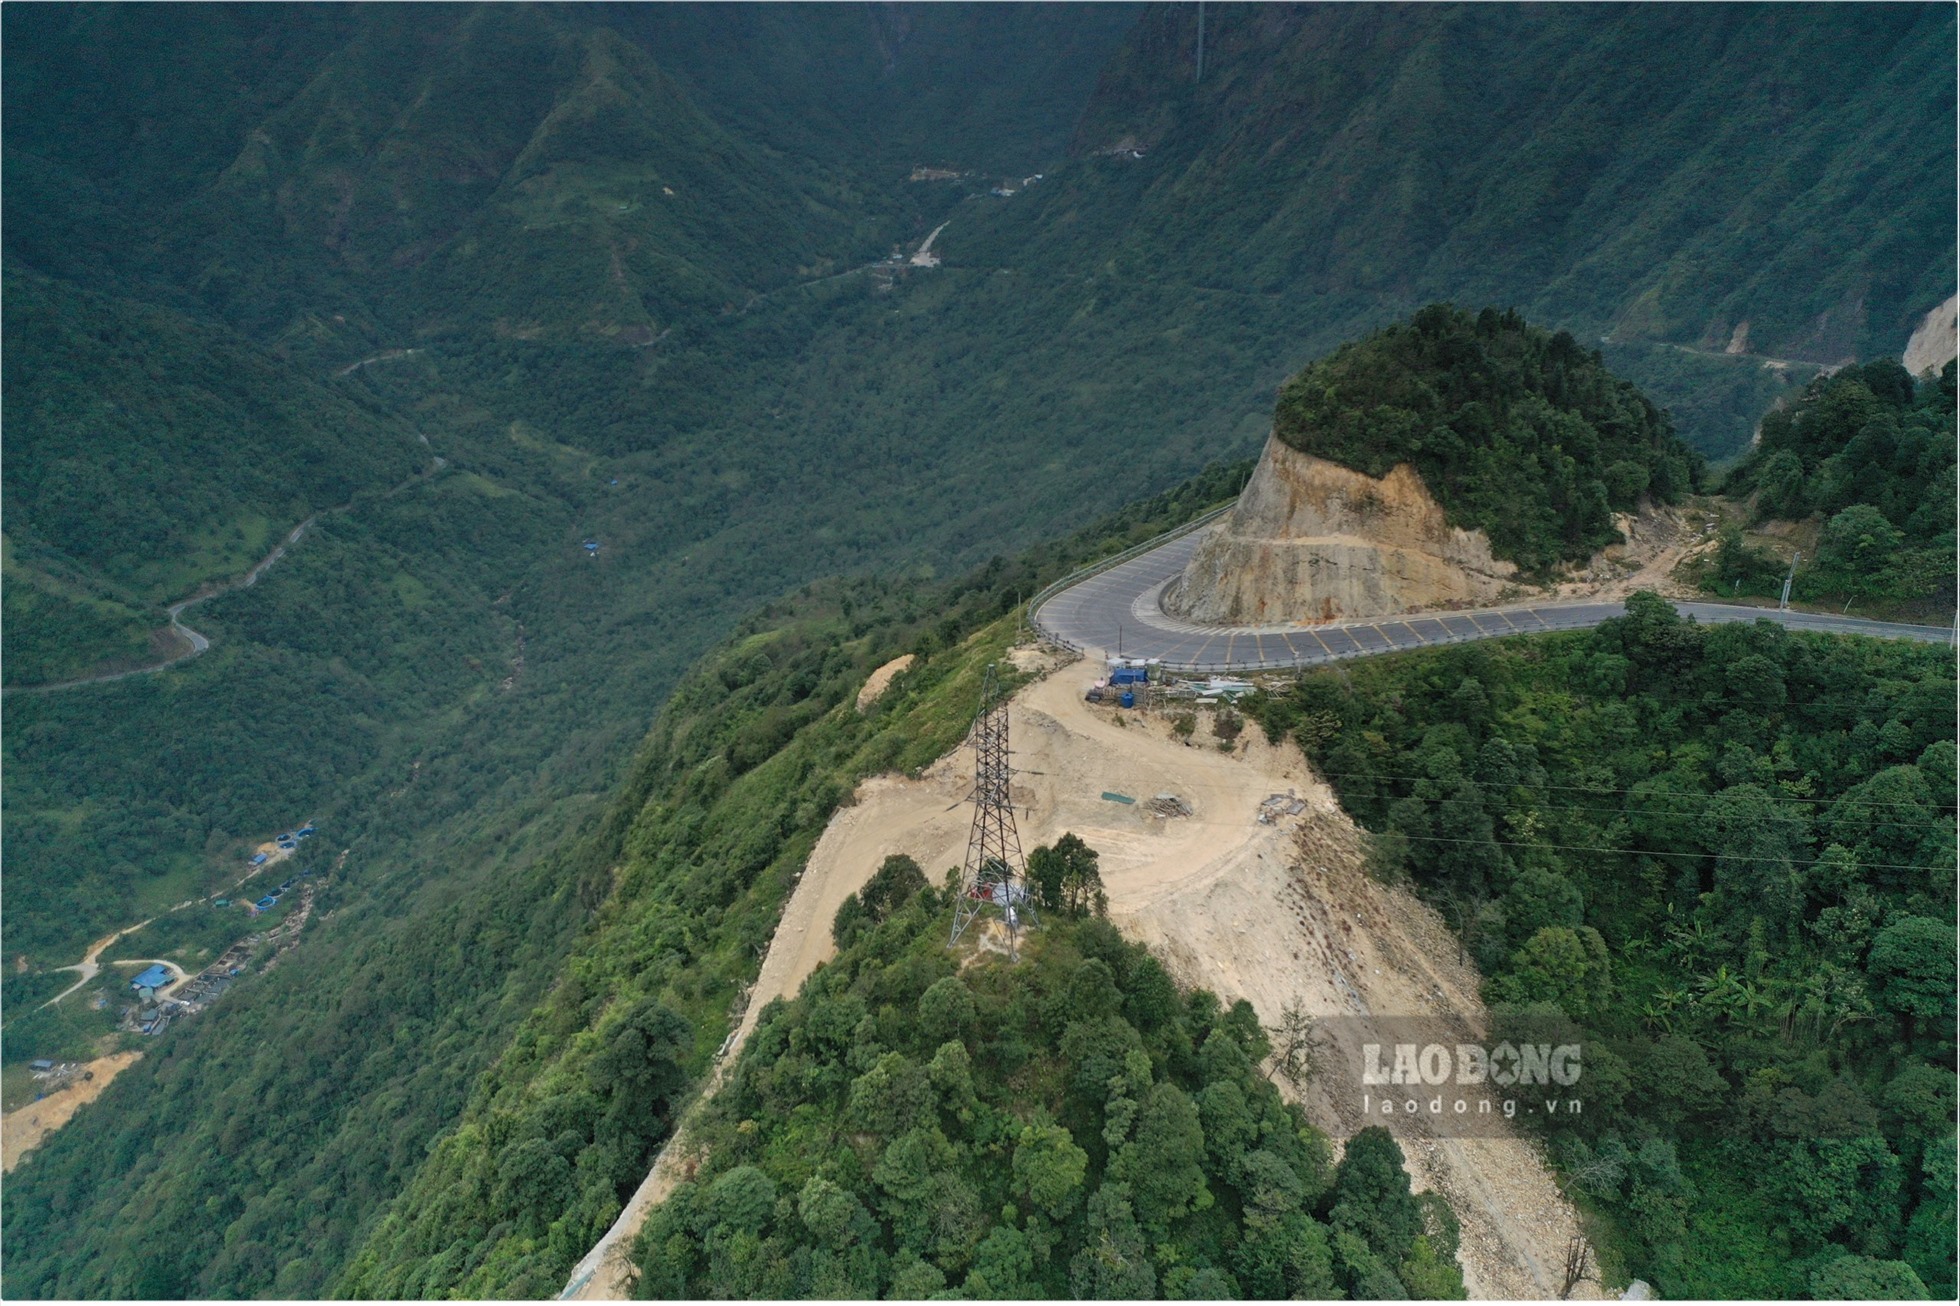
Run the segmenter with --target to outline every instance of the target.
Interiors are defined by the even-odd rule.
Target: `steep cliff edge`
[[[1493,556],[1485,533],[1454,527],[1412,466],[1402,462],[1378,479],[1297,450],[1272,437],[1239,502],[1203,542],[1184,573],[1164,594],[1164,609],[1187,620],[1228,624],[1334,620],[1491,602],[1508,585],[1518,568]]]

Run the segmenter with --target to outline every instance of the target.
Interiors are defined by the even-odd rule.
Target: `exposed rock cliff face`
[[[1916,376],[1939,372],[1947,361],[1956,357],[1956,302],[1956,297],[1950,297],[1947,301],[1929,312],[1912,335],[1903,356],[1904,367]]]
[[[1335,620],[1486,603],[1494,600],[1516,572],[1514,565],[1494,558],[1484,533],[1453,528],[1415,470],[1403,463],[1378,480],[1271,440],[1238,503],[1202,543],[1182,577],[1166,590],[1163,603],[1168,612],[1191,621],[1245,624]]]

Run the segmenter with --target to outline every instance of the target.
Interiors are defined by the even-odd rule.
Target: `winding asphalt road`
[[[1248,626],[1201,625],[1171,617],[1161,606],[1162,592],[1183,570],[1209,529],[1196,531],[1062,589],[1039,604],[1030,620],[1046,638],[1089,655],[1160,659],[1167,669],[1197,671],[1282,670],[1427,646],[1548,631],[1587,628],[1624,613],[1624,604],[1614,601],[1552,602],[1331,623]],[[1704,623],[1771,620],[1792,629],[1948,643],[1952,629],[1718,603],[1676,602],[1677,610]]]

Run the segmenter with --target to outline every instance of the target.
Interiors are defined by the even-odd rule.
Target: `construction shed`
[[[172,977],[169,969],[159,963],[148,967],[134,977],[131,982],[132,989],[158,989],[168,984]]]

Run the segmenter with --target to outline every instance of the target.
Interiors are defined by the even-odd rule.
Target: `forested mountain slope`
[[[1829,362],[1899,353],[1920,316],[1953,292],[1954,145],[1925,126],[1948,117],[1955,94],[1952,14],[1936,7],[1386,6],[1207,6],[1204,80],[1196,81],[1196,13],[1178,5],[1151,9],[1106,71],[1074,141],[1078,165],[999,213],[1001,221],[976,243],[948,242],[949,257],[1022,267],[1033,261],[1087,281],[1098,322],[1163,317],[1170,287],[1192,310],[1175,324],[1213,335],[1256,321],[1263,339],[1300,341],[1313,354],[1432,300],[1519,307],[1533,320],[1607,345],[1610,363],[1675,409],[1687,440],[1712,457],[1735,452],[1782,382],[1763,357]]]
[[[1054,903],[1017,962],[943,940],[950,893],[933,890],[910,858],[893,857],[838,917],[839,951],[791,1002],[767,1014],[699,1125],[703,1164],[654,1212],[640,1241],[644,1294],[657,1298],[917,1298],[949,1289],[980,1299],[1462,1298],[1457,1219],[1439,1193],[1411,1194],[1400,1148],[1384,1128],[1360,1130],[1334,1168],[1328,1141],[1260,1070],[1271,1046],[1252,1004],[1179,989],[1156,958],[1102,921]]]
[[[371,399],[317,382],[231,332],[166,310],[92,294],[66,283],[10,271],[6,278],[8,465],[4,486],[9,552],[7,680],[16,685],[77,675],[113,643],[73,627],[79,610],[104,609],[136,632],[135,654],[148,653],[147,632],[165,623],[161,605],[246,570],[297,522],[358,495],[394,487],[430,461],[410,424]]]
[[[1761,440],[1723,485],[1732,499],[1751,496],[1759,519],[1799,520],[1811,516],[1826,519],[1819,540],[1820,554],[1792,592],[1800,597],[1839,594],[1909,600],[1930,597],[1952,601],[1955,571],[1956,419],[1954,363],[1949,363],[1939,378],[1915,382],[1900,364],[1886,358],[1812,382],[1792,405],[1765,415]],[[1762,591],[1780,581],[1781,559],[1745,546],[1737,531],[1726,537],[1707,581],[1717,592]]]
[[[1587,555],[1619,539],[1611,513],[1636,511],[1643,496],[1660,503],[1678,502],[1698,481],[1698,460],[1674,437],[1667,419],[1633,386],[1615,376],[1570,337],[1533,328],[1514,313],[1471,315],[1446,305],[1436,305],[1305,368],[1282,386],[1275,411],[1274,438],[1295,449],[1379,478],[1401,463],[1412,465],[1458,527],[1486,532],[1495,554],[1530,572]]]
[[[1253,709],[1270,733],[1291,732],[1376,839],[1381,873],[1407,878],[1451,920],[1484,973],[1495,1024],[1508,1038],[1563,1028],[1586,1047],[1584,1128],[1556,1135],[1552,1151],[1619,1273],[1647,1278],[1668,1298],[1951,1297],[1954,1290],[1955,683],[1949,648],[1791,634],[1770,623],[1699,628],[1653,595],[1634,595],[1626,616],[1590,632],[1411,654],[1313,674]]]
[[[13,1002],[96,935],[221,885],[251,842],[309,813],[350,856],[331,919],[280,968],[179,1029],[7,1185],[10,1291],[318,1292],[367,1238],[555,976],[607,882],[565,838],[592,831],[657,708],[687,666],[765,599],[829,573],[955,572],[1252,450],[1268,429],[1273,388],[1306,361],[1431,299],[1519,304],[1579,335],[1646,331],[1659,402],[1718,414],[1683,430],[1704,449],[1735,448],[1778,383],[1753,360],[1702,359],[1709,323],[1748,315],[1794,351],[1792,322],[1830,309],[1819,340],[1890,353],[1888,315],[1952,273],[1950,252],[1916,253],[1928,187],[1951,200],[1951,143],[1901,134],[1900,116],[1952,98],[1950,11],[1672,9],[1599,27],[1651,37],[1593,48],[1580,9],[1522,31],[1507,10],[1206,10],[1220,47],[1273,74],[1405,95],[1354,99],[1384,133],[1355,158],[1448,160],[1488,244],[1479,258],[1363,239],[1425,210],[1426,171],[1385,178],[1260,164],[1277,124],[1335,129],[1282,95],[1214,120],[1192,110],[1249,84],[1213,60],[1195,97],[1176,62],[1191,8],[1132,11],[1111,7],[668,8],[7,6],[4,161],[9,373],[6,508],[37,534],[59,450],[181,425],[187,411],[238,426],[240,447],[287,430],[354,483],[441,455],[444,471],[322,522],[263,582],[198,609],[213,651],[163,675],[7,702],[8,958],[8,1058],[40,1054],[14,1035]],[[112,464],[83,479],[88,555],[43,573],[58,592],[22,617],[11,596],[28,544],[9,560],[9,651],[35,649],[45,675],[139,652],[116,567],[223,569],[246,542],[320,504],[301,458],[242,468],[142,436],[159,483],[203,481],[203,500],[116,499]],[[1581,135],[1609,157],[1623,140],[1701,148],[1664,110],[1689,84],[1703,109],[1786,85],[1737,174],[1786,180],[1712,216],[1696,206],[1728,183],[1705,168],[1670,182],[1677,223],[1637,171],[1592,188],[1570,230],[1620,234],[1622,259],[1541,234],[1576,199],[1512,186],[1526,116],[1461,159],[1393,134],[1460,114],[1461,95],[1405,113],[1444,78],[1441,37],[1472,42],[1503,87],[1610,88],[1614,110]],[[449,1284],[546,1283],[562,1247],[417,1197],[413,1237],[498,1258],[438,1267]],[[87,358],[122,414],[96,425],[64,389],[52,423],[15,410],[19,359]],[[1624,315],[1653,284],[1741,285],[1766,230],[1786,268],[1733,302]],[[1092,153],[1148,82],[1169,109],[1140,159]],[[946,222],[940,269],[836,276]],[[76,341],[32,307],[42,295],[141,329],[117,341]],[[564,1243],[600,1217],[623,1153],[586,1172]],[[1817,47],[1782,33],[1831,35],[1841,76],[1817,77]],[[1697,399],[1705,367],[1748,403]],[[173,359],[204,360],[203,397],[186,391]],[[911,184],[920,163],[976,175]],[[87,1017],[48,1035],[89,1042]],[[1866,281],[1864,316],[1837,306]]]
[[[1058,156],[1095,70],[1122,29],[1128,8],[1026,6],[989,16],[934,5],[802,12],[416,5],[369,10],[328,7],[289,23],[254,8],[185,28],[160,16],[81,9],[11,19],[10,46],[28,73],[8,83],[9,114],[29,121],[7,141],[8,181],[24,220],[9,227],[7,252],[46,271],[188,297],[248,333],[320,356],[429,334],[643,344],[678,320],[737,308],[755,293],[883,254],[922,220],[917,204],[944,202],[942,191],[895,186],[916,161],[1032,168],[1037,155]],[[64,82],[70,70],[100,69],[112,51],[144,67],[161,58],[191,60],[218,101],[211,117],[178,86],[142,78],[113,95],[86,100]],[[76,199],[107,211],[121,241],[97,246],[63,214]],[[1042,51],[1029,66],[1004,66],[1030,45]],[[143,200],[125,183],[155,179]]]
[[[1917,319],[1952,291],[1953,142],[1928,126],[1948,117],[1954,96],[1953,15],[1937,6],[1692,8],[1559,5],[1534,8],[1208,5],[1204,80],[1196,81],[1194,14],[1172,6],[1150,11],[1110,67],[1076,134],[1079,155],[1128,140],[1145,151],[1147,181],[1120,231],[1121,249],[1140,260],[1175,250],[1178,272],[1195,283],[1258,293],[1434,297],[1506,302],[1576,331],[1723,349],[1745,321],[1748,352],[1825,362],[1901,351]]]
[[[1242,467],[1221,471],[1012,563],[997,561],[953,585],[881,580],[829,584],[756,615],[676,690],[616,797],[571,790],[599,759],[601,726],[581,716],[582,687],[509,695],[475,693],[447,733],[396,740],[331,810],[351,827],[353,858],[328,889],[331,917],[275,974],[242,985],[204,1017],[178,1028],[12,1176],[5,1191],[9,1292],[21,1295],[308,1295],[342,1280],[345,1291],[549,1295],[632,1190],[670,1112],[717,1047],[793,877],[836,803],[868,772],[924,764],[955,743],[968,724],[981,666],[1013,637],[1002,611],[1078,562],[1147,537],[1229,496],[1244,479]],[[673,1064],[629,1092],[615,1084],[605,1048],[646,1034]],[[907,648],[924,656],[868,717],[853,710],[855,690],[870,669]],[[255,696],[279,696],[281,661],[251,648]],[[682,1014],[684,1035],[634,1023],[658,1004]],[[599,671],[677,675],[644,656]],[[139,743],[119,734],[103,742],[110,755],[144,756]],[[582,573],[570,567],[544,582],[580,589]],[[573,728],[569,738],[538,739],[554,718]],[[549,1182],[515,1181],[533,1161],[547,1169]],[[540,753],[552,759],[544,775],[523,770]],[[432,696],[458,691],[441,681],[417,688]],[[222,667],[220,649],[192,665]],[[324,569],[355,561],[338,549]]]

